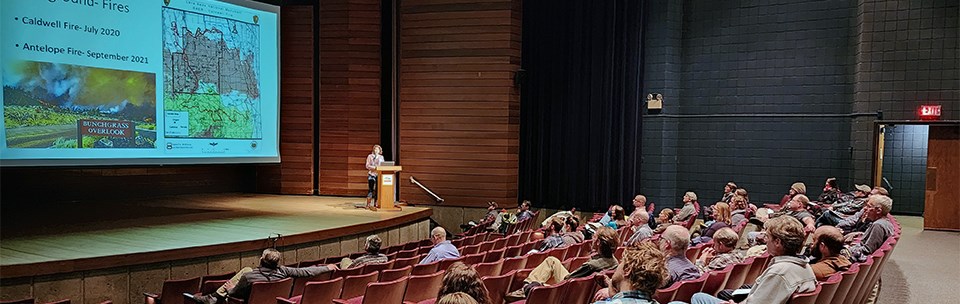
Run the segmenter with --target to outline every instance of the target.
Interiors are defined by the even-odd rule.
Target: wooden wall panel
[[[519,121],[519,90],[513,86],[514,73],[519,69],[521,31],[520,0],[405,0],[400,3],[400,98],[399,111],[400,119],[399,157],[404,169],[403,177],[414,176],[446,200],[445,205],[472,206],[485,206],[485,201],[494,200],[507,205],[517,202]],[[409,182],[401,181],[401,198],[414,203],[433,203],[432,199]]]
[[[320,118],[319,193],[326,195],[366,195],[367,189],[365,158],[372,150],[372,146],[380,142],[380,75],[381,68],[380,37],[381,17],[379,0],[326,0],[320,2]]]
[[[309,5],[286,5],[281,8],[281,30],[280,137],[281,164],[259,165],[257,172],[257,190],[261,192],[287,194],[301,194],[306,195],[314,193],[314,117],[314,80],[316,76],[314,65],[314,7]]]

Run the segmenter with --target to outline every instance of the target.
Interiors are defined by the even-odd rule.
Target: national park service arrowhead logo
[[[163,0],[165,6],[168,6],[170,4],[171,0]]]
[[[258,24],[259,19],[258,15],[254,15],[253,18],[253,22],[256,24]],[[168,1],[170,0],[166,0],[164,1]]]

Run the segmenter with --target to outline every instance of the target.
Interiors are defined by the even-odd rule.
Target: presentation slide
[[[279,162],[278,144],[279,118],[279,7],[246,0],[1,0],[0,5],[0,65],[3,89],[0,130],[0,166],[108,165]]]

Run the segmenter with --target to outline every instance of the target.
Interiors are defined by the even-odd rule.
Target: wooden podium
[[[402,170],[402,166],[378,166],[376,170],[378,174],[377,181],[377,196],[376,205],[379,210],[394,211],[401,211],[400,207],[395,206],[396,199],[395,194],[395,189],[398,185],[397,173]]]

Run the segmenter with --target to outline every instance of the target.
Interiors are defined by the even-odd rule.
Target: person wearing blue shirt
[[[446,259],[452,259],[460,257],[460,253],[457,249],[451,242],[446,240],[446,232],[444,228],[440,227],[435,227],[431,233],[431,241],[433,242],[434,246],[419,264],[427,264]]]

